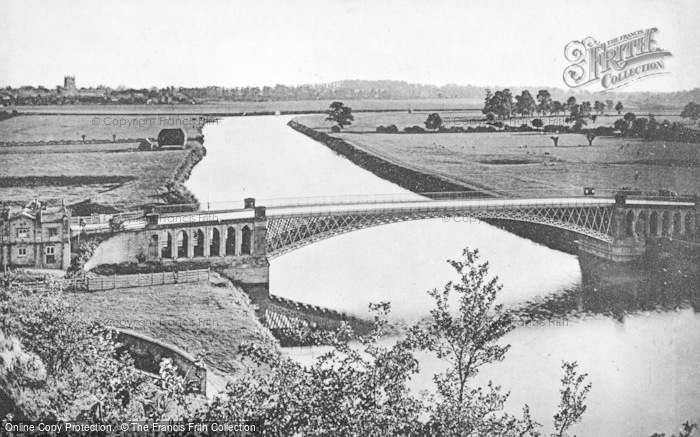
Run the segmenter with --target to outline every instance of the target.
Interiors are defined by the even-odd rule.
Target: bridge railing
[[[485,199],[492,197],[477,191],[454,191],[447,192],[396,193],[384,194],[353,195],[319,196],[256,199],[256,206],[264,206],[268,208],[292,207],[301,206],[370,204],[415,202],[420,201],[428,202],[440,200]],[[508,195],[500,198],[597,198],[611,198],[620,193],[627,194],[629,199],[661,200],[666,201],[698,201],[698,197],[666,195],[660,195],[658,191],[624,190],[613,188],[595,188],[595,195],[585,195],[582,187],[548,189],[547,188],[509,190]],[[155,207],[156,211],[161,214],[194,212],[199,211],[215,211],[242,210],[245,206],[242,200],[236,201],[210,202],[203,202],[196,204],[159,205]]]
[[[347,208],[332,210],[327,207],[331,205],[309,205],[299,210],[277,213],[273,216],[276,218],[302,216],[304,217],[338,215],[396,214],[407,213],[428,213],[439,216],[441,213],[447,215],[463,214],[468,215],[470,210],[480,211],[512,209],[516,206],[520,208],[573,208],[598,206],[594,199],[589,199],[573,202],[569,200],[565,202],[553,202],[543,198],[534,198],[532,199],[518,199],[523,201],[517,205],[503,201],[507,199],[484,199],[472,205],[459,204],[447,205],[440,205],[434,201],[396,204],[387,203],[383,204],[366,204],[364,208],[360,205],[347,204]],[[609,199],[597,199],[602,201],[607,200],[606,204],[610,206],[613,202]]]

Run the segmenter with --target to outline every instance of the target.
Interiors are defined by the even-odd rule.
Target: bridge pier
[[[611,226],[612,242],[606,242],[583,235],[578,237],[577,244],[580,252],[593,255],[600,258],[615,262],[628,262],[640,259],[647,251],[647,242],[654,238],[665,237],[670,239],[677,238],[686,241],[695,240],[697,236],[697,218],[700,213],[700,205],[684,210],[679,210],[664,206],[649,206],[634,204],[627,204],[625,195],[618,195],[611,215]]]

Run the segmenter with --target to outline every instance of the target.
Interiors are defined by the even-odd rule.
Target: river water
[[[517,414],[527,402],[535,419],[549,431],[558,401],[561,360],[577,361],[593,385],[584,419],[573,431],[583,436],[648,436],[655,432],[675,432],[684,420],[700,420],[700,319],[696,283],[683,268],[664,266],[641,281],[618,280],[629,272],[614,278],[595,278],[596,264],[582,262],[575,256],[559,252],[481,222],[432,219],[386,225],[346,234],[307,246],[270,261],[270,290],[272,294],[365,317],[369,302],[391,301],[393,319],[411,323],[427,317],[432,304],[426,290],[441,287],[456,276],[446,260],[459,258],[464,247],[477,248],[504,286],[498,300],[526,316],[536,316],[538,323],[520,326],[502,340],[512,346],[504,362],[486,367],[475,381],[483,385],[490,379],[511,392],[506,411]],[[259,198],[405,193],[405,190],[358,167],[318,143],[286,126],[290,117],[229,117],[205,128],[207,155],[195,168],[186,186],[204,203]],[[433,389],[432,375],[444,368],[442,363],[428,354],[420,354],[422,372],[410,383],[413,389]],[[301,362],[309,362],[320,348],[288,348],[287,352]]]

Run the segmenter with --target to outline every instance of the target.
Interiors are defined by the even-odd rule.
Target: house
[[[3,266],[66,270],[70,264],[70,213],[64,206],[50,208],[36,200],[31,202],[23,208],[13,209],[6,205],[0,206],[0,261]]]
[[[140,151],[150,151],[157,150],[159,149],[159,145],[157,141],[155,139],[151,138],[146,138],[148,139],[144,139],[140,142],[137,150]]]
[[[165,128],[167,129],[162,129],[158,135],[158,146],[162,149],[184,149],[187,142],[187,135],[182,128]]]

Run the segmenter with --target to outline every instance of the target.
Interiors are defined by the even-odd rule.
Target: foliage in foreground
[[[229,386],[226,395],[219,398],[198,418],[202,420],[233,421],[263,419],[262,428],[265,435],[278,436],[359,436],[540,436],[540,425],[533,421],[526,405],[521,418],[503,412],[508,395],[490,382],[487,387],[473,387],[472,380],[484,365],[504,359],[508,347],[497,342],[514,327],[513,319],[498,305],[493,305],[500,287],[496,278],[488,279],[488,264],[478,264],[478,252],[466,250],[464,260],[450,262],[461,277],[458,283],[449,282],[442,291],[434,290],[430,293],[436,304],[429,327],[412,327],[406,338],[387,346],[381,339],[387,325],[385,317],[389,310],[389,303],[374,305],[375,329],[370,335],[358,337],[346,326],[331,337],[332,348],[308,366],[303,366],[283,355],[271,345],[243,345],[240,351],[257,365],[255,372]],[[584,402],[591,385],[582,386],[586,376],[576,373],[576,364],[564,363],[565,375],[560,408],[555,417],[556,436],[567,436],[571,427],[579,421],[585,409]],[[436,392],[413,395],[406,384],[420,370],[414,352],[428,349],[448,364],[447,371],[434,376]],[[459,303],[456,315],[450,306],[453,294]]]
[[[465,250],[463,261],[449,261],[461,278],[456,282],[448,282],[443,289],[429,292],[435,303],[428,326],[413,326],[402,340],[390,345],[381,337],[387,330],[386,316],[390,309],[388,302],[370,306],[375,315],[375,329],[367,336],[357,336],[347,325],[323,339],[333,347],[306,367],[290,359],[272,341],[241,345],[240,353],[258,366],[228,387],[226,392],[201,408],[192,408],[193,398],[171,362],[162,363],[160,377],[154,381],[144,380],[127,355],[120,355],[108,331],[97,323],[86,320],[78,309],[62,299],[60,288],[39,294],[7,280],[0,290],[0,401],[13,406],[9,412],[17,419],[70,419],[104,421],[182,419],[224,422],[256,421],[266,436],[504,436],[541,436],[541,425],[533,421],[526,404],[520,417],[504,412],[508,395],[490,381],[486,387],[476,387],[473,379],[484,365],[504,360],[509,347],[500,343],[502,337],[514,328],[512,316],[494,302],[501,287],[496,278],[488,278],[488,264],[478,264],[478,252]],[[586,374],[579,374],[576,363],[564,363],[559,405],[553,419],[554,437],[567,437],[586,411],[585,401],[591,387]],[[412,393],[406,385],[420,369],[414,353],[428,350],[446,363],[446,371],[434,376],[435,392]],[[689,437],[697,425],[686,424],[679,437]]]

